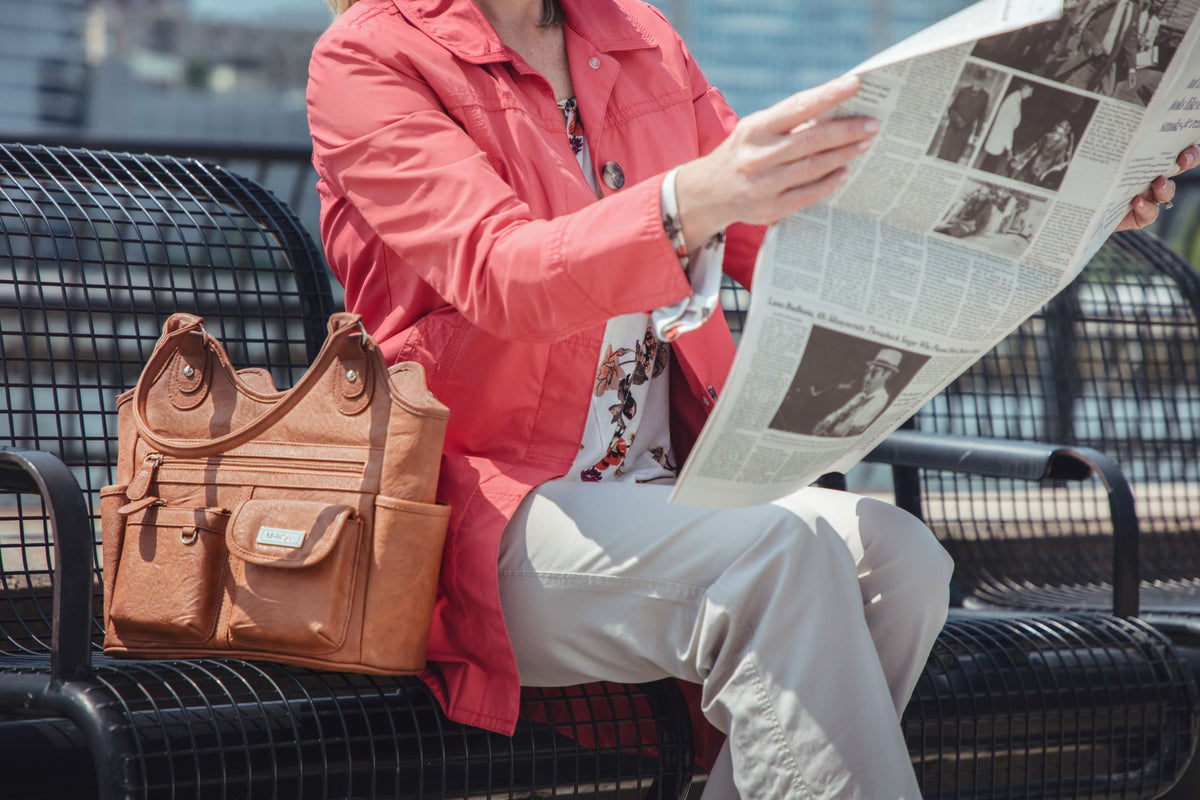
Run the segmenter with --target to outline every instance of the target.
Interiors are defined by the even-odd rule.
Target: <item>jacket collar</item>
[[[511,55],[481,11],[472,0],[393,0],[400,13],[413,25],[463,60],[478,64],[511,60]],[[615,0],[561,0],[567,25],[600,52],[648,48],[658,46],[647,30]]]

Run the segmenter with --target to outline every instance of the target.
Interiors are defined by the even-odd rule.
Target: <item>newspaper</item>
[[[1198,0],[985,0],[917,34],[851,71],[861,76],[862,88],[838,113],[874,115],[884,124],[870,151],[851,165],[849,179],[830,197],[771,226],[760,252],[744,331],[727,384],[676,483],[671,500],[689,505],[734,506],[768,502],[809,484],[826,471],[845,471],[1072,280],[1123,218],[1131,199],[1159,175],[1173,173],[1177,153],[1200,138],[1200,54],[1196,49]]]

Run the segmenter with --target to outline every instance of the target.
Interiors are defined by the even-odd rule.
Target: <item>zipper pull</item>
[[[146,456],[142,466],[132,479],[126,491],[127,498],[131,501],[138,501],[146,497],[157,470],[163,459],[163,455],[152,453]]]

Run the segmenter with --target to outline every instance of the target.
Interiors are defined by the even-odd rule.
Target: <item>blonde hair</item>
[[[541,27],[551,27],[562,22],[563,13],[559,0],[542,0],[542,17],[539,23]],[[347,11],[358,0],[326,0],[327,5],[331,8],[335,15],[339,15]]]

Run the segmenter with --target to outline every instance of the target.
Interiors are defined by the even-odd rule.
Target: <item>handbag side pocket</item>
[[[323,502],[280,499],[249,499],[239,506],[230,525],[231,606],[228,625],[230,647],[279,653],[312,654],[334,651],[344,644],[356,594],[364,526],[351,506]]]
[[[157,503],[124,515],[114,509],[112,515],[103,517],[106,583],[113,584],[108,609],[112,627],[122,640],[172,644],[204,642],[214,636],[220,605],[225,564],[227,560],[225,534],[230,516],[228,509],[180,507]],[[109,541],[120,542],[115,564],[110,566]],[[115,574],[107,575],[115,565]]]
[[[101,515],[103,601],[103,619],[106,632],[110,629],[110,613],[112,598],[124,536],[124,519],[117,510],[127,502],[127,484],[103,486],[99,492]]]
[[[365,665],[391,673],[418,672],[425,666],[426,648],[433,612],[450,507],[380,496],[376,499],[369,575],[366,595],[362,644],[362,660]]]

